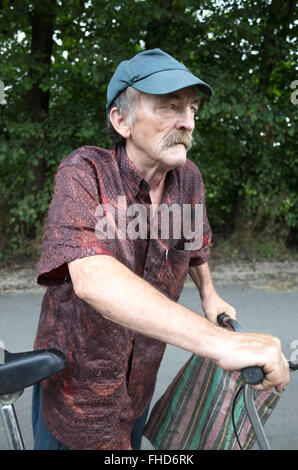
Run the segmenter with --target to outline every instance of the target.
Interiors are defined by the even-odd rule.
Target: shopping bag
[[[225,371],[216,365],[213,361],[193,354],[173,380],[165,392],[152,409],[145,430],[144,434],[156,450],[235,450],[240,449],[233,427],[232,416],[233,403],[236,393],[243,384],[241,373]],[[234,407],[234,420],[239,440],[244,450],[251,449],[256,439],[245,409],[243,394],[240,393]],[[264,425],[279,400],[279,395],[272,390],[264,392],[254,391],[255,405],[262,423]]]

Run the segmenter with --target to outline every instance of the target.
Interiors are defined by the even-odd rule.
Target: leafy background
[[[198,119],[194,145],[189,155],[199,166],[206,184],[208,214],[213,230],[214,255],[221,259],[286,259],[296,255],[298,223],[297,210],[297,165],[296,142],[297,106],[293,100],[292,82],[297,79],[296,54],[297,46],[295,12],[296,2],[291,0],[204,0],[108,0],[0,0],[0,80],[5,84],[5,97],[0,109],[0,263],[38,257],[43,225],[51,197],[55,172],[63,157],[79,146],[86,145],[110,146],[105,129],[105,108],[107,84],[118,63],[142,50],[158,47],[174,56],[211,85],[215,93],[211,100],[204,101]]]

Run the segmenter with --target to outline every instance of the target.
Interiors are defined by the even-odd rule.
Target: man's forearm
[[[138,332],[197,354],[205,356],[215,360],[219,359],[222,347],[220,339],[225,340],[230,333],[212,324],[197,313],[173,301],[135,274],[122,264],[113,258],[101,255],[74,261],[68,264],[76,294],[108,319]]]
[[[196,285],[199,291],[202,300],[207,296],[215,293],[215,289],[213,284],[208,263],[205,263],[200,265],[194,266],[189,267],[189,273]]]
[[[276,386],[277,391],[282,391],[289,381],[289,368],[287,362],[281,352],[280,340],[267,335],[248,333],[236,333],[217,326],[193,311],[171,300],[112,257],[101,255],[76,260],[68,264],[75,292],[80,298],[88,303],[104,317],[119,324],[151,337],[214,360],[218,365],[228,370],[239,370],[245,367],[257,365],[264,368],[266,376],[262,384],[257,386],[260,390]]]
[[[189,273],[198,288],[202,302],[202,308],[207,318],[213,323],[217,325],[218,324],[217,319],[221,313],[225,313],[229,314],[232,318],[236,319],[236,311],[234,307],[233,307],[219,296],[216,291],[212,280],[209,268],[208,263],[204,263],[204,264],[191,267],[190,266]]]

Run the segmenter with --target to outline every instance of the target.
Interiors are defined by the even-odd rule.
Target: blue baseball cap
[[[120,93],[130,86],[142,92],[150,94],[167,94],[189,86],[195,86],[208,96],[212,96],[213,92],[210,86],[194,75],[181,63],[168,54],[157,48],[142,52],[130,59],[121,62],[114,73],[109,83],[107,91],[107,102],[106,109],[108,111],[114,101]]]

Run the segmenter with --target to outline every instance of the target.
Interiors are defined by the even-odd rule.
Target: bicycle
[[[1,355],[5,359],[0,365],[0,398],[1,414],[4,426],[6,436],[10,450],[25,450],[25,448],[16,413],[15,411],[14,404],[22,394],[25,388],[29,387],[59,372],[65,368],[66,364],[66,359],[63,353],[55,349],[45,349],[43,350],[31,351],[19,353],[10,353],[3,349]]]
[[[4,361],[0,366],[0,399],[1,413],[10,450],[25,450],[25,447],[15,411],[14,404],[22,394],[25,388],[29,387],[52,375],[57,373],[64,369],[66,365],[66,359],[63,353],[54,349],[46,349],[44,350],[32,351],[21,353],[10,353],[4,349]],[[260,450],[271,450],[257,411],[254,404],[254,390],[248,385],[254,385],[262,381],[264,373],[261,367],[250,367],[242,369],[241,373],[244,380],[244,384],[239,390],[234,398],[234,405],[242,391],[247,414],[255,434]],[[239,323],[226,314],[221,314],[218,318],[218,323],[224,327],[230,326],[234,331],[243,332]],[[237,433],[234,420],[234,406],[233,406],[232,416],[234,431],[241,450],[242,448]],[[298,370],[298,365],[288,360],[291,371]]]
[[[254,391],[249,385],[255,385],[263,381],[264,376],[264,372],[262,368],[257,366],[248,367],[241,370],[241,374],[245,384],[239,389],[234,398],[232,413],[232,419],[234,432],[239,446],[242,451],[242,447],[238,437],[234,419],[234,411],[236,402],[239,395],[242,391],[246,411],[256,437],[257,442],[260,450],[270,450],[270,446],[260,419],[254,403]],[[220,326],[225,327],[230,326],[232,330],[241,333],[243,332],[241,325],[227,314],[223,313],[217,317],[218,322]],[[298,363],[296,364],[291,361],[288,361],[291,372],[292,371],[298,370]]]

